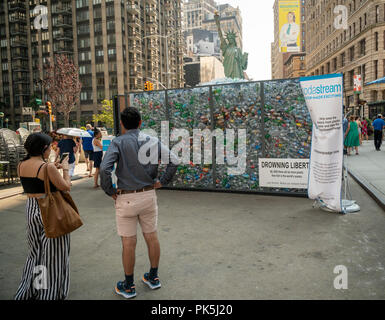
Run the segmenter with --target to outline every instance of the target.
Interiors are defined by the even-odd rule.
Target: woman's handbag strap
[[[51,193],[49,180],[48,171],[48,164],[46,164],[44,170],[45,171],[44,180],[45,192],[46,194],[50,194]]]

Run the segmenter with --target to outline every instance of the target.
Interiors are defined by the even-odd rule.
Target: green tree
[[[113,128],[114,124],[113,111],[113,104],[112,100],[106,100],[106,99],[102,101],[102,109],[100,113],[98,114],[94,114],[93,117],[93,122],[96,124],[98,122],[104,123],[107,128]]]

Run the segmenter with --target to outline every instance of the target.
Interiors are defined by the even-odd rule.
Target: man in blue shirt
[[[64,153],[69,153],[69,162],[68,160],[69,166],[69,176],[72,177],[74,173],[75,165],[75,154],[77,151],[78,147],[72,137],[68,136],[64,136],[64,139],[60,140],[58,144],[57,156],[61,155],[60,156]]]
[[[379,114],[376,120],[374,120],[372,124],[374,129],[374,141],[375,147],[377,151],[381,151],[380,148],[382,143],[383,133],[383,129],[385,126],[385,122],[382,118],[382,116],[383,115]]]
[[[160,246],[157,233],[158,209],[156,191],[154,190],[170,183],[177,170],[177,157],[157,139],[146,135],[140,132],[142,122],[140,112],[135,108],[131,107],[126,109],[121,113],[122,135],[114,139],[105,155],[100,168],[101,185],[106,194],[112,197],[115,202],[117,231],[122,240],[123,248],[122,260],[126,280],[118,282],[115,288],[116,293],[126,298],[132,298],[136,296],[134,281],[135,251],[137,239],[137,225],[139,221],[148,249],[150,264],[150,271],[142,276],[142,281],[152,289],[160,288],[161,284],[158,275],[158,269],[160,254]],[[151,150],[157,149],[157,153],[150,163],[141,158],[148,153],[141,151],[151,144]],[[158,164],[163,158],[168,164],[163,174],[158,178]],[[117,190],[113,187],[111,174],[116,162]]]
[[[93,161],[92,157],[93,151],[93,147],[92,143],[94,135],[91,124],[87,124],[86,126],[87,132],[92,136],[90,137],[83,137],[82,140],[83,151],[84,151],[87,170],[88,171],[90,171],[89,176],[90,178],[92,175]]]

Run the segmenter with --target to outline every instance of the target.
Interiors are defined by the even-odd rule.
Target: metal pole
[[[164,37],[166,38],[166,52],[167,68],[167,85],[168,89],[170,88],[169,69],[169,59],[168,44],[168,36]]]
[[[51,129],[49,129],[51,133],[53,131],[52,120],[52,115],[50,111],[49,113],[49,127]]]

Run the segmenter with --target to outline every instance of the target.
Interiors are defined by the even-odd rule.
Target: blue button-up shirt
[[[175,155],[157,139],[141,133],[139,129],[126,131],[127,133],[114,139],[105,155],[100,168],[101,186],[107,195],[111,196],[117,193],[112,184],[112,173],[115,162],[117,164],[116,169],[117,183],[118,189],[128,191],[141,189],[147,186],[151,186],[156,183],[158,174],[158,166],[163,154],[163,159],[167,158],[169,163],[165,171],[159,180],[162,185],[166,185],[170,183],[177,170],[176,159]],[[143,158],[149,155],[152,157],[148,164],[143,164]]]
[[[374,129],[374,130],[381,131],[382,131],[384,126],[385,126],[385,123],[383,119],[377,118],[377,119],[373,121],[372,125]]]

